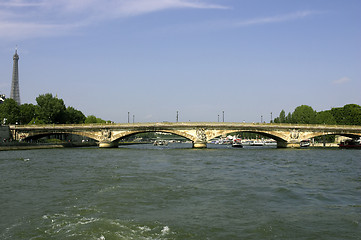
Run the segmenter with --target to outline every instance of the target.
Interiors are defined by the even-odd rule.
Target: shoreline
[[[95,147],[99,145],[95,143],[70,143],[50,144],[22,144],[16,143],[18,144],[11,144],[1,145],[0,143],[0,151],[24,150],[44,149],[61,148],[72,148],[91,147]],[[119,146],[125,145],[144,144],[150,144],[150,142],[135,142],[137,143],[131,142],[122,142],[124,143],[119,143]]]
[[[6,145],[0,145],[0,151],[22,150],[44,149],[61,148],[66,148],[83,147],[87,147],[98,146],[95,144],[88,144],[78,143],[80,144],[74,143],[64,143],[62,144],[18,144],[10,145],[12,144]]]

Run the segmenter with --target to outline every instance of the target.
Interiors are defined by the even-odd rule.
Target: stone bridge
[[[144,123],[122,124],[91,124],[53,125],[11,125],[10,129],[13,139],[18,140],[25,140],[35,138],[39,138],[43,136],[57,134],[71,134],[80,135],[94,139],[99,142],[99,147],[117,147],[119,140],[125,137],[139,133],[152,132],[162,132],[175,134],[186,138],[193,142],[193,148],[206,148],[208,141],[214,138],[236,132],[248,132],[260,134],[273,139],[277,141],[277,147],[285,148],[288,147],[299,147],[300,141],[324,135],[338,135],[350,137],[361,137],[361,126],[318,125],[280,124],[243,123],[195,122],[187,122],[179,123],[163,122],[161,123]]]

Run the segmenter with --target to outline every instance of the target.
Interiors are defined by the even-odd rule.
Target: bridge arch
[[[57,135],[65,134],[72,135],[80,136],[85,137],[98,141],[97,137],[94,133],[90,132],[77,132],[59,131],[55,131],[57,132],[51,131],[45,131],[41,132],[36,132],[20,135],[20,139],[27,141],[30,140],[37,140],[43,137]]]
[[[122,139],[127,137],[141,133],[158,132],[169,133],[183,137],[191,141],[195,140],[194,139],[194,137],[184,132],[175,130],[138,130],[136,131],[131,131],[116,133],[113,136],[113,141],[111,142],[117,142]]]
[[[213,139],[219,137],[223,135],[235,133],[242,133],[244,132],[257,134],[273,139],[278,142],[282,143],[286,143],[288,141],[280,136],[270,133],[266,131],[248,130],[238,129],[234,129],[236,130],[227,130],[220,132],[216,134],[212,134],[212,136],[210,136],[210,139]]]
[[[326,136],[335,135],[333,136],[337,135],[351,138],[360,138],[361,136],[361,134],[352,133],[354,134],[348,133],[343,133],[327,132],[315,132],[307,135],[309,139],[317,137]]]

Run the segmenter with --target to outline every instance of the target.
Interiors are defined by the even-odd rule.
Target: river
[[[71,239],[102,240],[125,239],[276,239],[361,239],[361,151],[355,150],[323,149],[296,149],[252,148],[236,149],[225,146],[212,146],[208,149],[192,149],[186,144],[172,144],[167,147],[155,147],[151,145],[126,146],[115,149],[81,148],[4,151],[0,153],[0,239]]]

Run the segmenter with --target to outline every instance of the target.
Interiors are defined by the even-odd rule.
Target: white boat
[[[164,140],[155,140],[153,144],[155,146],[167,146],[168,144],[168,142]]]
[[[232,147],[239,148],[243,148],[243,145],[240,139],[235,139],[234,141],[233,139]]]
[[[300,143],[300,147],[302,148],[311,146],[310,145],[310,140],[302,140]]]
[[[264,140],[264,145],[267,146],[277,146],[277,141],[273,140],[266,140],[265,142]]]
[[[241,143],[245,146],[264,146],[264,142],[259,140],[248,140]]]

